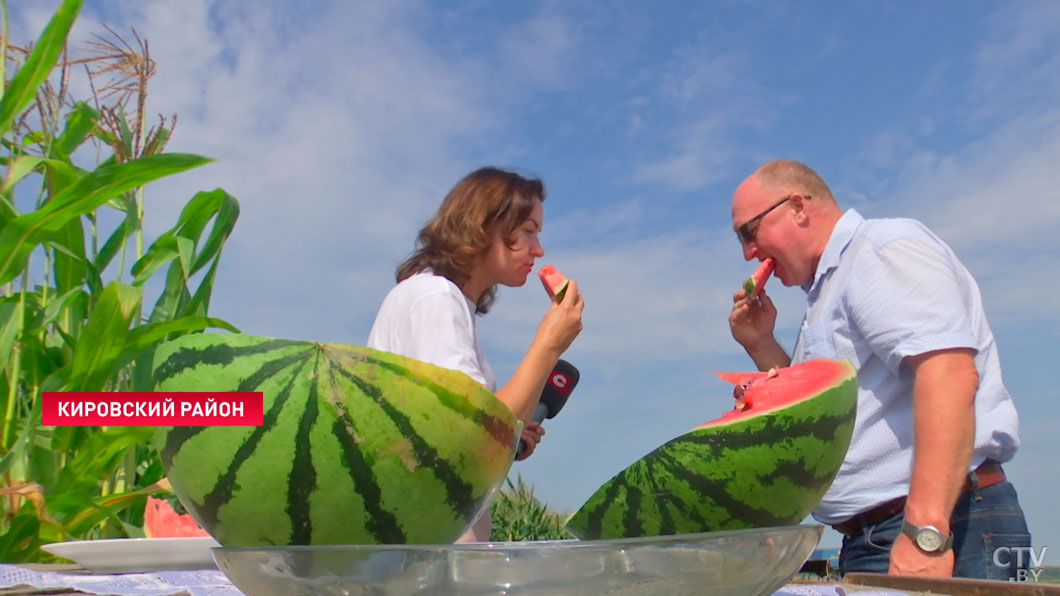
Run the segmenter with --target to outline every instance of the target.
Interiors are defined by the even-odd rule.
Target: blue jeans
[[[1018,569],[1028,569],[1029,559],[1026,549],[1020,562],[1015,551],[1002,550],[1031,547],[1031,539],[1015,489],[1010,482],[1004,481],[982,489],[975,487],[959,497],[951,519],[955,556],[954,577],[962,577],[1001,580],[1017,579]],[[861,534],[853,537],[844,537],[839,561],[840,573],[854,572],[887,573],[889,566],[890,549],[898,535],[904,518],[902,512],[873,525],[866,526]]]

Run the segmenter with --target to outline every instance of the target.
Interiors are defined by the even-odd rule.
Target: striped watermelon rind
[[[771,409],[760,414],[707,423],[669,441],[637,461],[601,486],[569,520],[565,528],[580,539],[603,539],[652,536],[792,525],[800,523],[817,505],[840,469],[852,435],[856,410],[857,390],[856,371],[847,361],[817,360],[795,366],[829,366],[836,374],[824,390],[783,407]]]
[[[194,334],[160,345],[154,354],[153,389],[160,391],[262,391],[265,421],[261,427],[159,427],[155,437],[167,475],[184,507],[224,546],[254,546],[314,544],[452,543],[483,511],[511,468],[521,424],[504,403],[466,374],[419,361],[358,346],[277,339],[234,334]]]
[[[562,273],[552,265],[544,265],[539,270],[538,274],[547,293],[549,293],[550,297],[554,296],[557,302],[562,302],[569,284],[569,279]]]
[[[758,297],[763,293],[765,284],[774,271],[776,264],[775,258],[766,258],[744,282],[743,287],[749,296],[754,297]]]

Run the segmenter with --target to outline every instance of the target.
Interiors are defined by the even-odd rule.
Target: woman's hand
[[[516,460],[524,460],[530,456],[535,450],[536,446],[541,440],[545,433],[543,426],[539,423],[535,422],[529,422],[524,427],[522,433],[521,438],[525,445],[523,451],[517,455]]]
[[[557,301],[553,296],[553,302],[544,316],[537,330],[535,341],[541,341],[543,346],[557,358],[565,352],[582,329],[582,314],[585,304],[576,281],[570,280],[562,301]]]
[[[497,391],[497,395],[519,419],[529,422],[538,402],[547,379],[561,355],[565,352],[582,329],[581,315],[585,305],[576,282],[571,280],[562,301],[552,303],[542,319],[529,349],[510,380]]]

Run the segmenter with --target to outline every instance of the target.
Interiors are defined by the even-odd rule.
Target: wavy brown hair
[[[513,240],[515,231],[531,214],[535,200],[545,200],[544,184],[537,178],[526,178],[513,172],[493,167],[483,167],[465,176],[450,190],[435,215],[419,232],[415,250],[397,267],[396,278],[399,283],[405,279],[428,268],[461,286],[466,282],[477,259],[488,251],[494,229],[498,230],[510,245]],[[492,286],[477,300],[477,313],[485,314],[496,299],[496,286]]]

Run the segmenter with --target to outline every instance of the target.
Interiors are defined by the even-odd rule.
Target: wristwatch
[[[903,520],[901,531],[913,540],[916,545],[923,551],[929,553],[944,552],[948,550],[952,547],[953,539],[952,535],[946,535],[932,525],[918,526],[911,523],[907,520]]]

